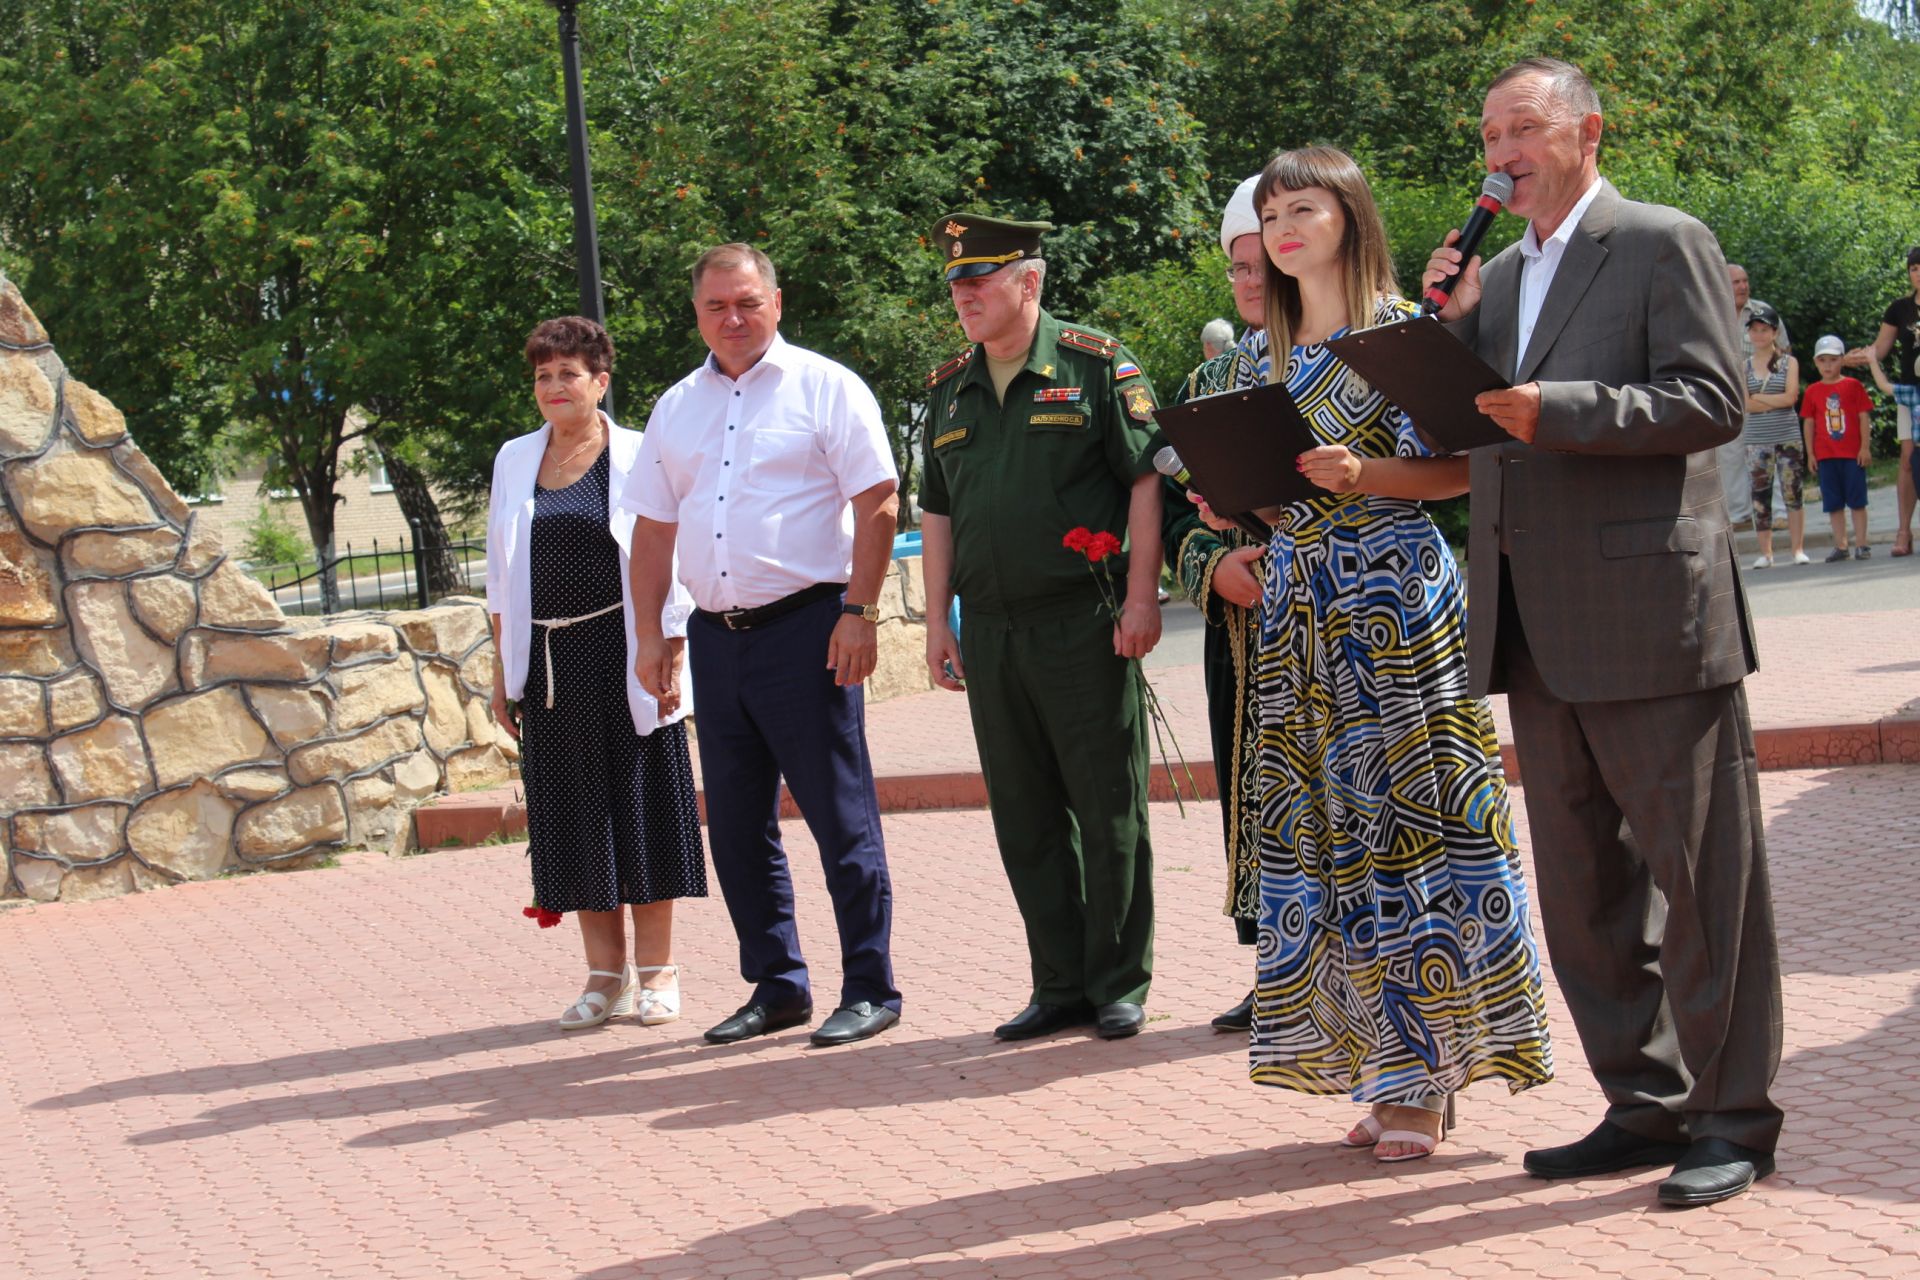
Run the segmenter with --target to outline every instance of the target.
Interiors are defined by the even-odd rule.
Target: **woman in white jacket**
[[[628,566],[633,518],[608,500],[623,490],[639,455],[640,434],[617,426],[598,407],[609,383],[614,348],[602,327],[582,317],[543,321],[528,338],[525,352],[544,426],[504,444],[495,459],[487,534],[487,595],[498,656],[493,689],[493,714],[520,739],[535,907],[578,916],[589,969],[587,987],[559,1019],[562,1029],[582,1029],[631,1012],[650,1025],[679,1017],[678,970],[672,959],[672,899],[707,894],[696,798],[683,719],[689,710],[673,692],[658,702],[638,684],[629,647],[634,632]],[[678,662],[692,600],[676,580],[661,620]],[[628,958],[623,909],[634,919],[632,959]]]

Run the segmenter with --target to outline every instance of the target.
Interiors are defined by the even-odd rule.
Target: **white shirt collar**
[[[1589,207],[1601,189],[1602,180],[1597,176],[1543,245],[1538,235],[1535,225],[1530,221],[1520,243],[1520,251],[1526,258],[1537,259],[1543,256],[1548,245],[1565,246]]]

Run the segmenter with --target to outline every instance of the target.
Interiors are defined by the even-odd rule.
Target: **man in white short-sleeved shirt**
[[[844,975],[839,1006],[811,1038],[819,1045],[847,1044],[877,1034],[898,1021],[901,1004],[890,962],[891,889],[865,732],[862,683],[875,668],[878,594],[888,566],[897,512],[897,474],[877,400],[851,370],[780,337],[781,296],[771,260],[752,246],[730,243],[705,252],[693,268],[693,303],[709,358],[661,396],[650,417],[635,470],[619,501],[636,516],[632,558],[636,667],[641,683],[661,697],[677,677],[665,639],[643,615],[643,602],[666,599],[677,542],[680,574],[697,605],[687,636],[713,863],[740,944],[742,976],[754,986],[747,1004],[705,1034],[712,1043],[734,1042],[810,1021],[813,998],[795,927],[792,884],[779,834],[777,793],[783,776],[819,848],[838,926]]]

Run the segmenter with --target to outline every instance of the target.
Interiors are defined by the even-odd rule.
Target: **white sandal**
[[[679,988],[677,978],[678,964],[641,966],[630,970],[636,975],[672,971],[675,978],[670,986],[656,989],[640,985],[635,988],[635,1011],[641,1024],[652,1026],[677,1020],[681,1013]]]
[[[589,977],[610,977],[622,979],[622,986],[611,999],[603,991],[587,990],[561,1016],[557,1024],[561,1030],[584,1029],[599,1025],[612,1017],[631,1013],[633,1006],[633,995],[637,982],[634,968],[628,964],[623,972],[589,970]]]
[[[1444,1108],[1436,1112],[1440,1121],[1438,1135],[1406,1130],[1386,1130],[1379,1135],[1379,1145],[1394,1143],[1410,1146],[1413,1150],[1394,1155],[1382,1155],[1376,1148],[1375,1159],[1381,1163],[1394,1163],[1428,1158],[1454,1126],[1454,1103],[1452,1094],[1445,1096]]]
[[[1340,1146],[1348,1148],[1371,1148],[1381,1141],[1383,1134],[1383,1127],[1378,1118],[1369,1112],[1341,1139]],[[1365,1141],[1354,1141],[1352,1135],[1355,1130],[1367,1135]]]

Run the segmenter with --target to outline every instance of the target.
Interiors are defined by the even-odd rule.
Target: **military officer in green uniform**
[[[1151,975],[1152,919],[1151,853],[1147,829],[1147,720],[1131,660],[1146,655],[1159,639],[1160,481],[1151,464],[1155,395],[1137,364],[1112,336],[1056,320],[1039,305],[1045,270],[1039,239],[1051,226],[957,212],[933,227],[956,310],[971,347],[930,375],[921,491],[929,664],[935,684],[967,694],[1001,856],[1026,928],[1032,968],[1030,1005],[994,1034],[1015,1041],[1090,1022],[1105,1039],[1139,1031]],[[1085,558],[1061,543],[1068,530],[1080,527],[1125,536],[1124,603],[1117,622],[1107,613]],[[957,593],[962,606],[961,640],[947,625],[949,600]]]

